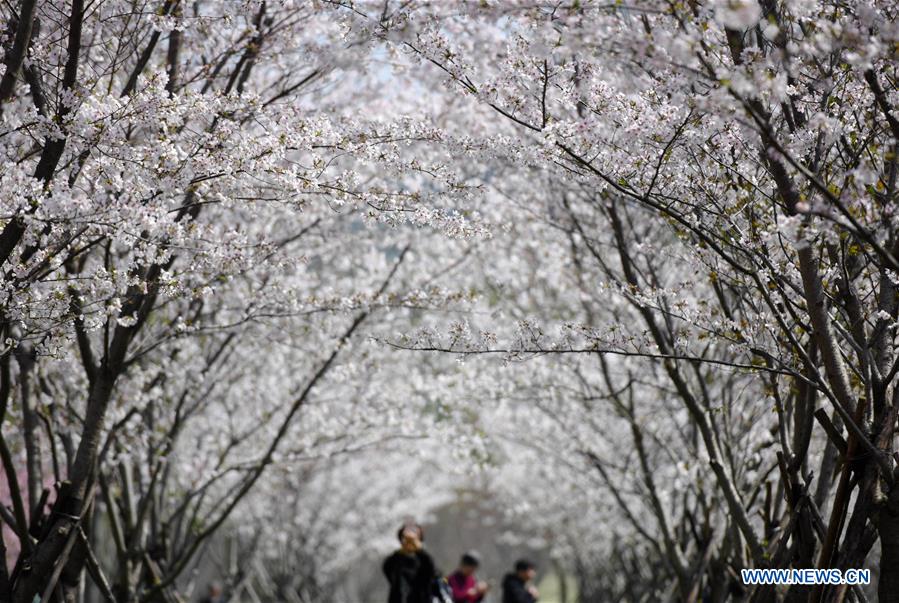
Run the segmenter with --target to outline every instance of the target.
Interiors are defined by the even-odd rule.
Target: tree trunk
[[[878,589],[878,596],[880,603],[899,603],[899,486],[897,486],[891,495],[889,503],[882,508],[879,517],[878,524],[881,547],[881,553]]]
[[[12,603],[31,603],[36,596],[40,596],[56,565],[67,560],[61,559],[71,532],[79,527],[79,518],[84,510],[84,502],[92,479],[100,442],[106,410],[111,396],[116,377],[115,373],[106,369],[99,372],[92,386],[81,440],[72,469],[70,482],[60,492],[60,497],[48,522],[50,527],[38,543],[17,582],[12,597]],[[66,570],[67,575],[80,570],[71,565]],[[84,562],[75,556],[72,561],[79,566]]]

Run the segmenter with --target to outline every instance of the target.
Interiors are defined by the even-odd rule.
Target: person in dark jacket
[[[438,575],[433,559],[423,548],[424,533],[422,527],[416,524],[406,524],[397,532],[401,547],[386,559],[383,565],[383,570],[390,586],[388,603],[431,603]]]
[[[225,600],[222,589],[221,584],[217,582],[211,582],[208,586],[207,596],[201,600],[201,603],[224,603]]]
[[[525,559],[520,559],[515,564],[515,572],[505,575],[502,585],[503,594],[502,603],[535,603],[538,599],[538,593],[536,587],[529,583],[534,579],[536,572],[536,566],[531,562]]]

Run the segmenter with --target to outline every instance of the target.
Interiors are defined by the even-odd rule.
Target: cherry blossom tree
[[[618,2],[184,2],[21,0],[4,5],[0,91],[2,169],[0,419],[0,450],[9,496],[3,545],[13,563],[0,571],[0,593],[15,602],[75,600],[85,573],[107,598],[125,601],[174,601],[180,580],[216,534],[226,529],[244,545],[290,521],[300,539],[290,553],[295,563],[322,546],[339,548],[329,528],[352,509],[326,506],[330,479],[374,470],[367,448],[388,460],[412,433],[431,438],[404,451],[436,459],[452,448],[487,476],[523,531],[534,531],[579,578],[584,598],[722,599],[745,590],[753,601],[866,599],[861,588],[744,588],[738,572],[746,567],[878,567],[880,601],[899,601],[899,492],[895,442],[897,418],[897,150],[896,6],[880,0],[710,0]],[[340,491],[382,511],[351,526],[366,537],[383,529],[390,493],[353,486]],[[332,585],[336,570],[324,568],[289,588],[308,597]],[[105,530],[115,545],[112,562],[92,554]],[[454,485],[440,480],[418,508],[437,503]],[[322,525],[306,511],[334,512]]]
[[[719,2],[563,3],[503,3],[454,6],[415,4],[389,15],[352,7],[360,30],[378,35],[461,101],[454,124],[492,150],[488,181],[519,239],[504,254],[539,263],[531,280],[502,282],[517,292],[508,295],[542,320],[523,316],[518,328],[470,321],[445,330],[429,329],[401,340],[397,345],[460,354],[501,354],[513,360],[542,355],[594,355],[642,359],[638,369],[615,368],[600,388],[627,423],[635,424],[639,406],[628,401],[633,380],[652,376],[651,387],[678,401],[694,440],[726,518],[726,527],[692,540],[712,540],[711,555],[685,555],[691,543],[665,524],[666,505],[652,495],[664,473],[639,452],[641,435],[630,438],[655,526],[649,532],[662,551],[680,598],[694,597],[700,584],[743,567],[860,567],[880,542],[880,599],[896,597],[894,565],[896,503],[894,441],[896,421],[894,328],[896,309],[893,208],[896,176],[895,9],[892,3],[770,2],[723,0]],[[547,273],[560,269],[553,245],[569,247],[567,291],[547,295]],[[818,588],[807,594],[814,600],[847,597],[846,588]],[[773,588],[754,591],[756,601],[776,597]],[[795,587],[788,597],[807,596]]]
[[[11,507],[2,517],[15,532],[19,554],[0,574],[1,597],[15,601],[76,600],[85,569],[104,597],[124,601],[172,600],[171,589],[210,536],[223,525],[280,455],[320,453],[365,423],[350,403],[330,412],[304,409],[318,394],[332,369],[350,375],[359,370],[339,357],[359,338],[370,315],[392,308],[438,306],[455,294],[427,287],[427,270],[420,280],[397,274],[408,254],[441,260],[440,248],[423,244],[430,232],[440,240],[475,234],[483,227],[459,213],[473,193],[440,158],[456,145],[428,126],[401,118],[360,119],[348,101],[370,74],[371,41],[348,30],[330,8],[284,3],[117,2],[56,4],[30,1],[5,6],[4,68],[2,81],[4,226],[0,238],[4,348],[0,363],[0,418],[21,432],[4,431],[0,444]],[[109,528],[117,555],[112,576],[93,552],[90,533],[99,521]],[[411,151],[430,141],[432,161],[422,161]],[[294,430],[302,418],[310,430],[304,436]],[[427,227],[419,238],[411,227]]]

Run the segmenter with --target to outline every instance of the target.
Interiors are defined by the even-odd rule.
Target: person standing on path
[[[386,559],[383,565],[383,571],[390,585],[388,603],[432,603],[432,598],[438,577],[438,573],[432,558],[423,548],[424,532],[420,525],[408,523],[397,532],[401,547]]]
[[[485,582],[478,581],[475,574],[480,564],[479,559],[476,553],[470,552],[462,556],[458,569],[446,579],[451,589],[453,603],[478,603],[482,601],[489,588]]]
[[[223,603],[225,601],[221,584],[218,582],[211,582],[208,586],[207,596],[201,600],[201,603]]]
[[[536,568],[535,564],[525,559],[520,559],[515,564],[515,571],[506,575],[502,584],[503,594],[502,603],[536,603],[539,595],[537,589],[531,582],[536,575]]]

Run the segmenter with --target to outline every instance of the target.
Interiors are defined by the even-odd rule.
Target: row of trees
[[[370,72],[372,40],[349,32],[338,10],[299,2],[51,2],[28,0],[3,6],[2,150],[0,259],[2,263],[0,387],[1,448],[5,487],[0,573],[0,601],[77,601],[87,580],[96,596],[115,601],[172,601],[213,538],[226,526],[241,533],[267,519],[270,535],[297,508],[278,480],[293,470],[299,480],[316,461],[420,436],[403,424],[427,412],[418,402],[388,399],[388,384],[397,374],[366,341],[374,330],[394,328],[392,316],[406,308],[438,308],[465,296],[429,284],[445,260],[440,243],[473,230],[447,207],[450,200],[464,203],[472,193],[451,170],[409,152],[418,144],[432,144],[438,155],[449,151],[432,127],[397,116],[359,117],[360,90],[378,75]],[[341,508],[322,498],[320,508]],[[427,202],[439,194],[443,208]]]
[[[454,482],[447,467],[485,469],[497,496],[578,575],[583,600],[844,600],[866,600],[862,589],[744,588],[738,570],[748,567],[878,567],[880,601],[899,601],[899,496],[895,459],[897,274],[896,189],[899,134],[896,6],[877,0],[737,0],[619,3],[252,2],[116,1],[63,3],[23,0],[5,7],[0,111],[4,349],[0,362],[1,453],[8,490],[0,600],[77,600],[86,576],[107,599],[168,602],[213,536],[227,529],[260,558],[285,560],[286,587],[310,601],[334,596],[339,566],[302,575],[292,565],[384,529],[386,510],[398,499],[415,498],[403,513],[443,502]],[[400,493],[385,484],[415,454],[399,480],[418,486]],[[356,517],[346,501],[382,511]],[[109,533],[111,560],[94,552]]]
[[[866,600],[861,588],[744,588],[738,572],[744,567],[859,567],[870,564],[879,569],[878,599],[896,601],[897,501],[895,443],[896,421],[896,196],[897,164],[896,7],[891,3],[724,1],[714,2],[500,4],[474,7],[417,6],[385,17],[371,12],[357,27],[378,33],[409,61],[426,64],[461,105],[441,118],[480,140],[492,167],[481,176],[491,202],[513,232],[480,257],[485,282],[501,290],[495,303],[506,314],[406,336],[397,346],[462,355],[497,355],[525,369],[500,372],[496,398],[513,404],[510,417],[488,414],[492,434],[535,450],[529,459],[544,475],[538,486],[512,474],[512,501],[529,501],[524,514],[558,537],[561,549],[582,569],[588,600],[724,599],[747,594],[754,600]]]

